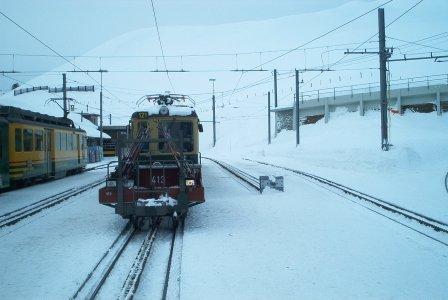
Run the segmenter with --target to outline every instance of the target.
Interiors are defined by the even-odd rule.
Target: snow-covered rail
[[[139,250],[137,255],[127,276],[122,288],[119,299],[132,299],[139,285],[141,276],[143,272],[146,262],[148,258],[161,221],[160,217],[146,236]]]
[[[101,291],[110,277],[111,272],[117,264],[118,261],[126,258],[120,258],[126,247],[135,235],[136,231],[130,221],[96,264],[86,277],[77,290],[70,299],[94,299],[101,294],[109,291]],[[137,291],[148,259],[149,259],[153,246],[161,225],[162,219],[158,218],[148,232],[139,248],[119,293],[118,299],[132,299]],[[170,248],[166,270],[162,294],[162,299],[166,299],[169,291],[170,276],[173,260],[175,250],[176,240],[183,240],[175,237],[183,234],[184,223],[182,219],[181,225],[173,228],[171,239]]]
[[[260,191],[261,190],[260,185],[259,178],[256,177],[233,166],[227,163],[211,158],[207,157],[202,158],[207,159],[215,163],[233,175],[258,191]]]
[[[105,179],[101,179],[79,187],[69,189],[51,196],[45,198],[31,204],[22,207],[13,211],[7,213],[0,216],[0,228],[12,225],[24,219],[34,215],[45,209],[49,208],[69,199],[88,190],[97,186],[105,182]]]
[[[114,162],[110,162],[112,163],[108,163],[97,165],[92,167],[86,168],[82,171],[86,172],[96,170],[105,169],[111,167],[116,167],[117,164]],[[110,164],[113,163],[113,165]]]
[[[125,227],[117,238],[113,242],[106,252],[102,256],[92,270],[70,299],[94,299],[98,293],[113,268],[129,242],[135,234],[135,230],[130,221]]]
[[[170,280],[171,271],[173,262],[173,257],[176,244],[176,240],[178,240],[179,240],[181,244],[183,241],[184,227],[185,223],[184,220],[181,220],[180,226],[176,226],[173,230],[171,242],[170,247],[170,252],[167,265],[165,278],[164,283],[164,287],[162,295],[163,300],[167,299],[168,291]],[[178,235],[180,236],[176,239],[176,238]]]
[[[289,171],[302,176],[308,178],[336,189],[355,197],[366,201],[374,205],[390,212],[398,214],[406,218],[428,227],[438,232],[448,234],[448,224],[442,221],[426,216],[422,214],[397,205],[392,203],[367,194],[341,184],[325,178],[312,174],[298,170],[261,161],[246,159],[245,160]],[[440,242],[448,246],[446,243],[439,241]]]

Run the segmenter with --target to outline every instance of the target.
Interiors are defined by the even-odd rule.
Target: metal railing
[[[370,83],[341,86],[323,89],[319,89],[304,91],[300,93],[299,98],[302,103],[305,101],[316,100],[318,101],[323,98],[331,98],[335,99],[340,96],[350,96],[352,97],[357,94],[366,94],[371,96],[374,93],[380,91],[380,87],[379,82],[372,82]],[[448,74],[438,74],[436,75],[431,75],[400,79],[390,80],[389,85],[389,90],[400,89],[407,89],[408,91],[412,88],[421,87],[427,87],[428,89],[432,86],[437,85],[448,85]]]

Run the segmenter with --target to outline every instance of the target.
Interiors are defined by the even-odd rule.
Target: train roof
[[[144,117],[143,118],[146,118],[150,116],[182,116],[197,117],[197,115],[194,108],[189,106],[169,105],[168,106],[164,105],[156,105],[149,107],[149,109],[136,112],[133,113],[132,118],[142,118],[142,117],[141,113],[146,113]],[[168,113],[163,113],[164,109],[168,109]]]
[[[9,106],[0,106],[0,117],[5,119],[10,122],[15,121],[17,122],[20,121],[38,123],[42,123],[54,126],[68,128],[79,131],[85,131],[76,128],[72,120],[67,118],[60,117],[56,117],[27,110],[22,109],[17,107]]]

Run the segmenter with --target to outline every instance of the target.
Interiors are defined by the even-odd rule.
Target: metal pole
[[[215,95],[212,96],[213,108],[213,147],[215,147],[216,143],[216,121],[215,117],[216,119],[215,110]]]
[[[274,103],[275,109],[278,105],[278,101],[277,84],[277,69],[274,69]]]
[[[102,70],[100,70],[100,144],[101,150],[103,147],[103,77],[102,73],[103,74]]]
[[[269,91],[268,94],[268,144],[271,144],[271,107],[270,103],[271,99],[270,100],[271,96]]]
[[[297,147],[300,143],[300,122],[299,115],[300,117],[299,111],[300,107],[299,92],[300,92],[299,87],[299,70],[295,70],[295,76],[296,80],[295,85],[296,83],[295,109],[296,129],[296,145]]]
[[[387,121],[387,108],[388,104],[387,97],[387,79],[386,75],[387,67],[386,68],[387,60],[386,40],[385,31],[385,26],[384,9],[379,7],[378,12],[379,38],[379,52],[380,74],[380,92],[381,114],[381,128],[382,150],[387,151],[389,150],[388,134]]]
[[[63,94],[63,114],[64,118],[67,118],[68,114],[67,105],[67,97],[66,80],[66,73],[64,73],[62,74],[63,78],[63,86],[62,90]]]

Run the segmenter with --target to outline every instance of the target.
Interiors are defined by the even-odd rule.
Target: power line
[[[157,32],[159,44],[164,63],[165,69],[166,70],[168,70],[165,56],[162,44],[159,28],[158,24],[153,0],[150,0],[154,18],[154,20]],[[173,85],[168,71],[166,73],[170,85],[173,90],[174,93],[175,91],[174,87]]]
[[[72,62],[57,51],[47,44],[40,39],[35,35],[26,29],[1,11],[0,12],[1,16],[2,15],[11,22],[33,38],[45,47],[47,48],[54,53],[59,57],[70,64],[71,65],[75,68],[84,73],[94,81],[98,84],[100,84],[100,82],[99,82],[87,72],[85,72],[79,67]],[[105,89],[103,89],[107,92],[112,96],[121,101],[121,100],[109,91]]]
[[[284,53],[264,62],[263,62],[256,66],[251,69],[252,70],[256,69],[261,68],[265,65],[279,59],[310,44],[332,33],[365,16],[376,10],[381,7],[386,5],[393,1],[394,0],[389,0],[384,3],[358,16],[322,34],[312,39],[307,42],[287,51]],[[245,73],[242,73],[237,82],[234,89],[235,91],[238,86],[244,74]]]
[[[379,8],[384,6],[388,4],[394,0],[390,0],[386,2],[362,14],[338,26],[320,35],[301,45],[289,50],[286,52],[257,66],[256,66],[252,69],[256,69],[268,63],[270,63],[276,60],[289,54],[290,53],[302,48],[303,47],[332,33],[365,16],[378,9]]]
[[[405,11],[388,24],[384,27],[387,28],[396,22],[408,13],[417,6],[425,0],[420,0]],[[369,42],[370,40],[378,35],[378,32],[377,32],[371,36],[365,41],[357,46],[351,51],[355,51],[357,50],[365,44]],[[327,67],[331,68],[340,63],[350,54],[346,53],[345,53],[343,57],[342,57],[334,63],[333,63],[328,66]],[[313,80],[319,77],[322,73],[315,75],[315,77],[311,80]],[[376,9],[379,8],[378,6]]]
[[[30,86],[33,86],[25,82],[11,76],[7,75],[4,73],[2,73],[2,76],[6,77],[14,81]]]
[[[171,55],[165,55],[166,58],[200,57],[226,56],[245,55],[250,55],[271,53],[284,52],[292,49],[272,49],[270,50],[257,50],[242,52],[232,52],[224,53],[226,52],[208,53],[198,53],[196,54],[190,53]],[[141,58],[162,58],[162,55],[80,55],[66,54],[65,57],[80,58],[110,59]],[[48,54],[30,53],[0,53],[0,56],[13,56],[32,57],[60,57],[57,55]],[[350,43],[333,44],[318,46],[313,47],[301,48],[301,50],[311,50],[329,48],[336,47],[357,45],[359,43],[354,42]]]
[[[448,50],[432,46],[419,43],[420,42],[408,41],[401,39],[388,36],[389,39],[398,41],[408,43],[406,44],[411,44],[427,48],[429,48],[441,51],[448,51]]]

